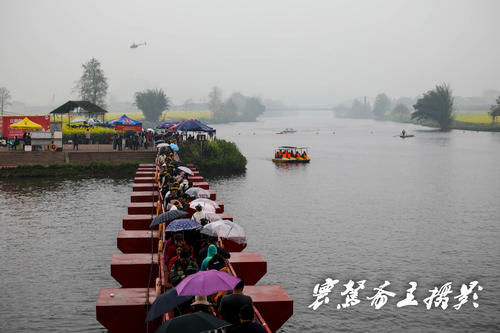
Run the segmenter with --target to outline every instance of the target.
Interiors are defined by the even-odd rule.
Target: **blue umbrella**
[[[170,145],[171,149],[175,151],[179,151],[179,148],[176,144],[172,143]]]
[[[171,121],[167,122],[161,122],[158,126],[157,128],[161,129],[168,128],[172,126],[177,124],[179,122],[174,121]]]
[[[186,212],[182,210],[169,210],[155,217],[150,225],[150,229],[152,227],[175,219],[187,215],[187,212]]]
[[[174,220],[166,227],[165,231],[179,231],[196,229],[201,227],[201,225],[196,221],[192,219],[176,219],[178,220]]]
[[[172,288],[167,291],[158,297],[156,299],[149,309],[146,319],[146,321],[150,321],[155,319],[159,317],[165,313],[167,313],[174,309],[181,304],[191,300],[194,297],[190,296],[178,296],[176,288]]]

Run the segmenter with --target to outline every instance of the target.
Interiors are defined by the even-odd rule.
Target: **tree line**
[[[213,87],[208,96],[209,100],[209,108],[213,113],[213,122],[220,122],[245,121],[255,121],[257,117],[265,111],[265,107],[259,98],[255,97],[248,97],[238,92],[233,93],[228,99],[223,100],[222,93],[219,88]],[[104,108],[106,106],[105,102],[108,86],[106,78],[98,60],[93,58],[83,65],[83,73],[75,88],[83,100],[89,101]],[[153,122],[157,122],[160,118],[163,112],[169,110],[171,104],[170,100],[162,89],[149,89],[135,93],[135,104],[142,112],[147,121]]]
[[[208,96],[209,100],[209,108],[213,113],[213,121],[222,123],[226,122],[249,121],[256,121],[258,116],[265,112],[266,108],[258,97],[248,97],[238,92],[232,93],[230,97],[224,100],[220,88],[216,87],[213,87]]]
[[[351,107],[340,105],[333,108],[337,115],[341,117],[399,121],[400,122],[409,122],[413,120],[420,121],[430,121],[436,123],[441,130],[449,130],[453,124],[454,118],[454,98],[450,86],[446,84],[438,85],[433,89],[426,92],[412,105],[413,111],[407,105],[409,101],[394,103],[385,93],[377,94],[373,107],[365,100],[362,103],[358,98],[353,101]],[[496,99],[496,104],[491,106],[489,114],[492,118],[492,123],[496,123],[496,118],[500,116],[500,96]]]

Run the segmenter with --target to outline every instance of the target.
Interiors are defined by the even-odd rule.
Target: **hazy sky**
[[[367,95],[371,100],[378,92],[385,92],[391,96],[416,96],[443,82],[450,83],[456,95],[478,95],[487,88],[500,89],[500,0],[364,0],[329,1],[253,0],[146,1],[36,0],[0,0],[0,86],[8,87],[14,99],[30,104],[49,104],[54,94],[56,103],[78,98],[72,89],[82,73],[81,64],[94,57],[99,60],[109,80],[108,97],[120,101],[132,101],[135,92],[148,88],[161,88],[177,103],[182,103],[187,99],[204,100],[213,85],[220,86],[226,95],[234,91],[280,100],[289,104],[312,105],[331,105],[349,98]],[[134,42],[148,42],[146,47],[128,48]]]

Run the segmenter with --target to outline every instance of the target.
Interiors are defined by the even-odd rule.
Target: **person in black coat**
[[[240,324],[240,320],[239,315],[241,309],[244,305],[248,305],[253,308],[253,302],[251,297],[243,294],[244,284],[243,278],[234,288],[232,294],[223,296],[219,307],[218,312],[222,317],[222,319],[230,323],[234,326]]]

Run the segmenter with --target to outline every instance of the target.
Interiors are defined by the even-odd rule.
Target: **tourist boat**
[[[307,151],[307,147],[283,146],[281,146],[274,150],[274,158],[271,160],[276,163],[309,163],[310,159],[309,155]],[[285,157],[282,155],[290,153],[290,155],[294,154],[298,157]]]
[[[291,128],[285,128],[285,129],[275,134],[283,134],[296,133],[297,131],[295,129]]]

